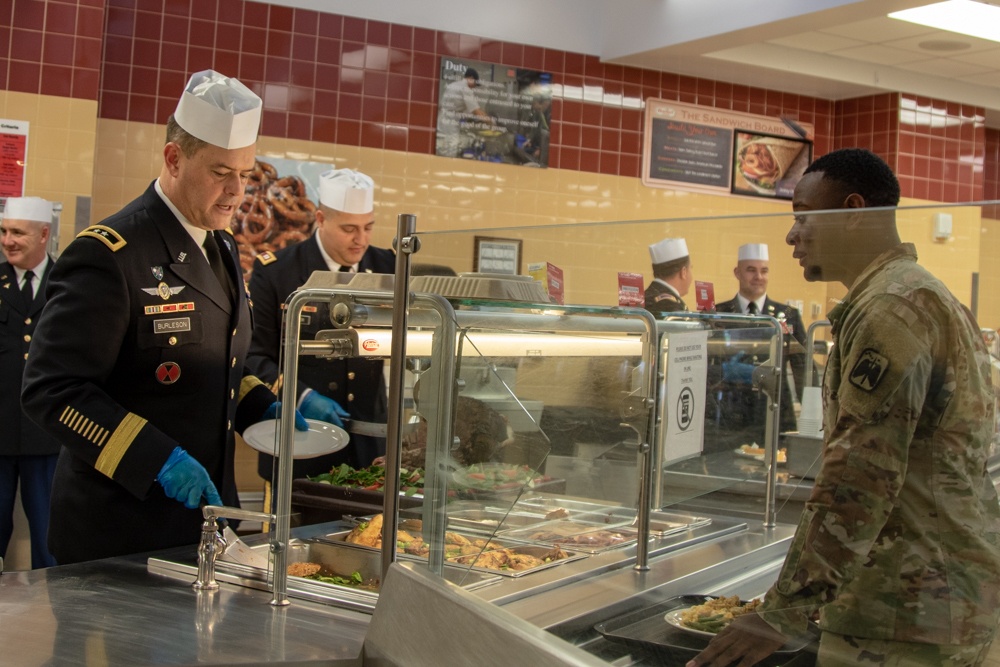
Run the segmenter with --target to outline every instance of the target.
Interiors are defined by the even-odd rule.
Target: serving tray
[[[594,625],[595,630],[609,641],[651,654],[663,665],[683,665],[707,646],[711,638],[699,633],[691,632],[671,626],[664,618],[668,612],[705,603],[718,596],[692,595],[680,595],[642,609],[618,616]],[[808,650],[811,646],[811,637],[805,637],[788,643],[767,659],[757,664],[766,667],[793,665],[811,665],[814,661],[814,654]]]

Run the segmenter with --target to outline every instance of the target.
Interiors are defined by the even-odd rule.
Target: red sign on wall
[[[27,148],[28,130],[29,122],[23,121],[0,119],[0,198],[24,196],[24,188]]]

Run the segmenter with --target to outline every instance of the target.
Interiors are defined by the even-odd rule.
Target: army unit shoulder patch
[[[104,225],[92,225],[77,234],[77,238],[86,237],[96,238],[105,244],[112,252],[116,252],[125,246],[127,243],[118,231]]]
[[[871,348],[866,348],[861,355],[849,374],[849,380],[851,384],[866,392],[872,392],[879,384],[889,369],[889,360]]]

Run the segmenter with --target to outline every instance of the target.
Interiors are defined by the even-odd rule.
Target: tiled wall
[[[0,5],[0,89],[12,91],[91,100],[98,100],[105,0],[4,0]]]
[[[653,96],[773,116],[785,115],[816,126],[818,154],[832,148],[832,102],[772,91],[601,63],[596,57],[457,34],[240,0],[173,0],[165,4],[130,0],[108,0],[105,62],[101,96],[101,118],[164,124],[189,73],[210,67],[239,78],[262,96],[265,106],[262,133],[270,137],[312,140],[334,144],[433,154],[440,57],[462,57],[551,72],[567,96],[554,102],[550,167],[636,177],[640,176],[642,110],[627,106]],[[584,86],[591,95],[617,103],[583,102]]]
[[[978,201],[983,199],[983,173],[986,154],[984,109],[907,94],[886,93],[877,95],[838,101],[835,106],[835,146],[840,147],[858,146],[868,148],[882,157],[893,167],[899,178],[903,196],[933,201],[952,202]]]
[[[900,116],[897,172],[906,195],[920,199],[948,202],[979,201],[983,196],[983,174],[985,154],[985,113],[983,108],[904,94],[900,98],[899,112]]]
[[[992,128],[985,128],[984,135],[985,153],[983,175],[983,200],[1000,200],[1000,129]],[[983,212],[983,217],[1000,221],[1000,205],[987,207]]]

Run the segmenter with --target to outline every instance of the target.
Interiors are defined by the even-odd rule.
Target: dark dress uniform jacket
[[[802,390],[806,386],[805,375],[805,355],[800,351],[790,351],[787,344],[794,339],[804,348],[806,343],[806,331],[803,325],[799,311],[794,307],[774,301],[766,296],[761,315],[770,316],[786,323],[789,333],[784,334],[783,339],[786,345],[784,351],[785,359],[790,366],[795,383],[797,396],[801,398]],[[796,428],[793,407],[787,396],[787,384],[782,382],[781,422],[779,427],[785,432]],[[732,299],[716,305],[716,311],[726,313],[742,313],[739,300],[735,295]],[[744,397],[748,401],[754,404],[762,402],[766,405],[766,398],[763,393],[748,391]],[[766,407],[758,406],[756,418],[743,414],[744,421],[755,419],[761,424]],[[815,377],[808,384],[815,384]],[[739,414],[729,416],[739,418]]]
[[[30,420],[22,411],[20,398],[24,369],[29,350],[30,340],[34,333],[39,315],[45,303],[44,292],[55,260],[50,257],[38,287],[35,291],[32,303],[24,304],[19,288],[14,267],[7,262],[0,262],[0,422],[3,434],[0,438],[0,456],[38,456],[59,454],[60,444]]]
[[[328,271],[327,266],[314,236],[271,255],[257,256],[250,282],[250,292],[254,305],[255,324],[248,363],[252,371],[265,382],[273,384],[282,370],[278,364],[281,345],[283,305],[290,294],[303,285],[314,271]],[[386,419],[386,395],[382,361],[357,359],[325,360],[310,356],[301,356],[299,362],[297,397],[307,387],[335,400],[357,420],[385,423]],[[370,465],[373,459],[385,453],[385,439],[353,434],[348,447],[331,455],[294,461],[293,472],[294,477],[311,476],[327,472],[335,465],[346,463],[356,468]],[[394,273],[396,257],[391,251],[370,246],[359,263],[359,272]],[[326,306],[322,305],[313,313],[303,313],[302,340],[313,340],[318,331],[332,328]],[[272,477],[272,456],[259,455],[258,474],[267,481]]]
[[[658,279],[654,279],[646,289],[644,295],[644,308],[655,315],[660,315],[665,313],[687,311],[687,307],[681,297],[666,283]]]
[[[60,564],[197,543],[200,534],[201,514],[166,496],[154,478],[178,444],[206,468],[227,505],[238,504],[233,471],[234,428],[241,429],[258,419],[274,398],[269,389],[243,370],[253,326],[232,236],[215,231],[225,266],[236,288],[232,296],[220,284],[199,248],[151,185],[143,195],[106,220],[81,232],[58,259],[49,279],[47,306],[38,324],[26,370],[22,401],[27,414],[63,444],[52,488],[49,548]]]

